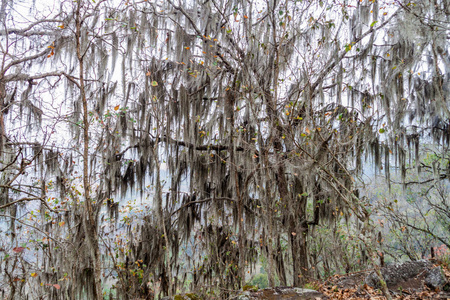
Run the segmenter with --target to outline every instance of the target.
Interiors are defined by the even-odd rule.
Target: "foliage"
[[[263,289],[269,286],[268,282],[268,278],[267,273],[262,273],[255,275],[250,282],[251,287],[252,286],[256,286],[260,289]]]
[[[2,246],[2,290],[8,298],[103,299],[103,288],[120,299],[173,295],[187,288],[201,296],[214,291],[220,299],[242,287],[247,272],[255,268],[259,256],[265,256],[268,285],[273,286],[277,277],[281,285],[301,286],[310,278],[351,270],[359,257],[373,262],[382,245],[378,235],[373,203],[365,195],[363,175],[372,167],[375,174],[383,174],[391,189],[391,168],[399,171],[401,184],[406,185],[410,170],[426,171],[435,188],[421,196],[430,205],[445,196],[437,186],[448,177],[449,109],[448,15],[446,1],[392,2],[365,0],[352,3],[333,1],[208,1],[204,2],[100,1],[33,2],[28,16],[17,1],[3,1],[0,7],[0,37],[2,61],[0,72],[0,216],[6,220],[0,230],[9,242]],[[387,203],[385,213],[411,229],[418,230],[446,244],[440,233],[407,220]],[[424,161],[420,156],[425,140],[437,148]],[[431,215],[436,220],[447,220],[436,207]],[[428,214],[418,219],[426,225]]]
[[[380,181],[375,181],[374,185],[369,185],[367,189],[367,196],[371,197],[380,217],[378,221],[386,241],[384,251],[396,261],[406,258],[416,260],[428,257],[431,253],[431,249],[441,245],[448,246],[449,242],[448,231],[450,224],[450,217],[447,212],[449,207],[448,198],[449,192],[445,169],[448,164],[445,152],[430,151],[430,149],[423,151],[420,156],[420,172],[414,167],[407,168],[404,182],[397,176],[393,176],[391,182],[391,195],[387,190],[387,185]]]

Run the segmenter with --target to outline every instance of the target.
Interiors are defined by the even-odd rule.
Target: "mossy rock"
[[[197,294],[191,293],[187,293],[183,295],[175,295],[173,299],[176,300],[201,300],[201,299]]]
[[[191,300],[201,300],[201,298],[197,295],[193,293],[186,293],[185,296],[189,298]]]
[[[243,291],[247,291],[256,292],[258,291],[258,287],[253,285],[244,285],[242,289]]]

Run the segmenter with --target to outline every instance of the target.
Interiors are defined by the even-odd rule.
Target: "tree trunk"
[[[300,287],[304,285],[308,275],[307,242],[306,238],[308,230],[306,222],[301,222],[300,226],[296,225],[294,221],[290,221],[290,235],[291,251],[293,262],[293,286]]]
[[[265,194],[266,203],[265,212],[267,217],[268,227],[268,238],[267,236],[266,241],[268,248],[268,268],[267,272],[268,276],[268,282],[270,287],[275,287],[275,273],[273,253],[273,239],[274,235],[273,224],[273,207],[272,192],[271,187],[269,182],[266,182],[266,196]],[[268,167],[268,160],[267,151],[264,154],[264,161],[267,169]]]
[[[0,156],[3,151],[3,147],[5,142],[6,136],[4,121],[4,110],[6,103],[5,104],[6,95],[5,90],[5,86],[4,82],[0,79]]]
[[[264,214],[266,221],[264,224],[265,227],[262,231],[260,238],[260,244],[262,249],[265,249],[262,252],[267,255],[267,266],[266,271],[268,278],[268,283],[270,287],[275,287],[275,265],[274,261],[273,238],[274,237],[273,202],[274,196],[272,188],[273,183],[270,174],[270,167],[268,157],[268,150],[261,151],[261,164],[256,173],[257,177],[258,186],[264,187],[264,193],[261,194],[262,198],[261,203],[264,209]],[[259,136],[259,143],[263,146],[264,144],[263,140]],[[268,148],[262,147],[264,149]]]
[[[281,286],[287,286],[286,274],[285,269],[285,264],[283,256],[283,250],[282,250],[280,237],[278,234],[277,241],[277,267],[280,283]]]
[[[243,208],[243,200],[241,196],[240,189],[239,177],[238,168],[236,164],[235,156],[234,129],[234,118],[235,96],[234,94],[236,86],[236,79],[235,77],[233,89],[226,92],[226,102],[228,107],[227,111],[228,117],[230,121],[229,139],[230,153],[230,175],[234,176],[235,184],[235,188],[238,210],[238,236],[239,258],[239,266],[238,270],[239,284],[239,289],[245,281],[245,268],[246,270],[245,261],[244,237]]]
[[[156,198],[156,207],[159,223],[161,224],[163,232],[165,244],[165,249],[164,249],[166,265],[167,265],[168,281],[168,296],[171,297],[173,293],[172,289],[173,285],[172,271],[170,253],[170,246],[168,234],[165,224],[165,221],[162,204],[162,189],[160,175],[160,166],[158,146],[160,144],[156,141],[153,150],[153,154],[155,162],[156,174],[156,192],[155,190]]]
[[[79,87],[81,96],[83,113],[83,174],[84,196],[85,212],[83,216],[83,226],[85,233],[88,250],[92,261],[94,274],[94,289],[95,293],[94,297],[99,300],[103,299],[102,290],[101,256],[98,242],[97,223],[97,217],[95,213],[90,195],[89,161],[89,129],[88,106],[85,89],[84,76],[84,60],[81,45],[81,27],[82,23],[81,16],[81,11],[82,1],[79,1],[77,6],[76,17],[76,50],[79,63]]]

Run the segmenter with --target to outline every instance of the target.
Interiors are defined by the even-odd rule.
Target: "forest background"
[[[60,1],[2,0],[0,8],[0,217],[1,298],[6,299],[128,299],[192,291],[204,297],[222,299],[252,280],[268,286],[282,285],[305,286],[309,281],[372,267],[379,271],[381,262],[422,259],[433,252],[449,262],[449,117],[450,64],[449,45],[450,4],[448,0],[404,1],[290,0],[244,1],[240,0],[166,1],[96,0]]]

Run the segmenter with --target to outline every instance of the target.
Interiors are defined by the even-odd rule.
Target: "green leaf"
[[[385,133],[386,130],[384,128],[380,128],[379,131],[380,135],[381,134]]]
[[[378,21],[373,21],[370,25],[370,27],[374,27],[375,25]]]
[[[156,81],[152,81],[151,85],[155,87],[159,85],[158,84]]]

